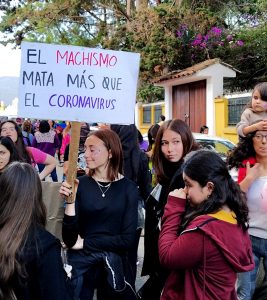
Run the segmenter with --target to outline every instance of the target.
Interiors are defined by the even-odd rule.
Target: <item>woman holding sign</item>
[[[31,147],[25,146],[21,129],[17,124],[17,123],[11,120],[4,121],[0,125],[0,136],[6,136],[10,137],[15,144],[20,157],[21,157],[22,161],[35,165],[37,163],[44,164],[45,168],[43,170],[39,175],[40,179],[42,180],[52,172],[56,166],[56,162],[55,158],[50,155],[43,152],[38,149]]]
[[[84,156],[90,173],[80,177],[74,192],[75,203],[67,201],[63,223],[63,240],[68,248],[68,255],[69,263],[72,267],[71,285],[72,289],[72,299],[88,300],[92,299],[96,288],[98,300],[136,299],[131,271],[127,259],[127,253],[134,245],[137,223],[137,212],[139,197],[138,189],[136,184],[122,175],[122,148],[118,134],[108,129],[102,129],[90,133],[85,143],[85,152]],[[68,182],[63,182],[59,192],[65,198],[72,194],[71,186]]]

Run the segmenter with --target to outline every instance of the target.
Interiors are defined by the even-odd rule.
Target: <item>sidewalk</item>
[[[142,265],[143,265],[144,253],[144,237],[143,234],[140,238],[138,252],[138,261],[139,263],[137,267],[136,287],[136,291],[138,291],[140,287],[144,284],[148,277],[149,276],[145,276],[141,277]]]

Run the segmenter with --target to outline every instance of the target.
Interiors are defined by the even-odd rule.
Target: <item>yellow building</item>
[[[239,142],[238,141],[238,137],[236,131],[236,123],[238,123],[240,119],[241,114],[246,104],[249,100],[251,96],[251,93],[245,93],[247,94],[235,95],[229,95],[226,97],[219,97],[214,99],[214,110],[215,114],[214,117],[215,133],[214,135],[228,139],[235,143]],[[151,125],[159,122],[159,118],[162,113],[164,115],[165,110],[165,106],[164,101],[159,102],[148,104],[137,103],[137,108],[138,120],[137,127],[143,134],[146,133]]]
[[[151,125],[154,124],[158,123],[160,121],[160,117],[161,115],[165,115],[165,105],[164,101],[160,101],[162,102],[158,102],[147,104],[137,103],[137,112],[138,116],[137,120],[138,120],[137,124],[136,124],[141,133],[143,134],[147,133],[148,130]]]

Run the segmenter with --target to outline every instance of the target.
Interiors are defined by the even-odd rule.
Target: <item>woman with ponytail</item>
[[[169,194],[162,221],[162,228],[159,240],[159,251],[160,261],[163,266],[171,271],[165,284],[161,299],[183,300],[190,299],[202,299],[209,300],[216,299],[233,300],[237,299],[235,287],[237,273],[253,269],[254,265],[250,240],[247,232],[248,224],[248,210],[245,197],[238,186],[232,179],[228,172],[225,162],[214,151],[201,150],[188,154],[182,167],[183,171],[184,188],[176,189]]]
[[[1,193],[0,202],[0,300],[64,300],[68,299],[66,294],[64,274],[60,253],[61,253],[61,246],[59,240],[45,230],[46,216],[45,207],[42,201],[42,192],[40,179],[35,169],[29,163],[11,162],[0,175],[0,189]]]

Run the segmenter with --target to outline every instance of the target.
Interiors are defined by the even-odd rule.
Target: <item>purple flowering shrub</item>
[[[219,57],[224,53],[234,48],[244,46],[244,42],[241,40],[236,38],[234,34],[231,33],[225,29],[214,26],[207,30],[206,33],[195,32],[192,30],[190,30],[186,24],[182,24],[176,32],[176,36],[182,43],[182,47],[186,47],[189,52],[190,50],[192,63],[198,62],[202,60]]]

